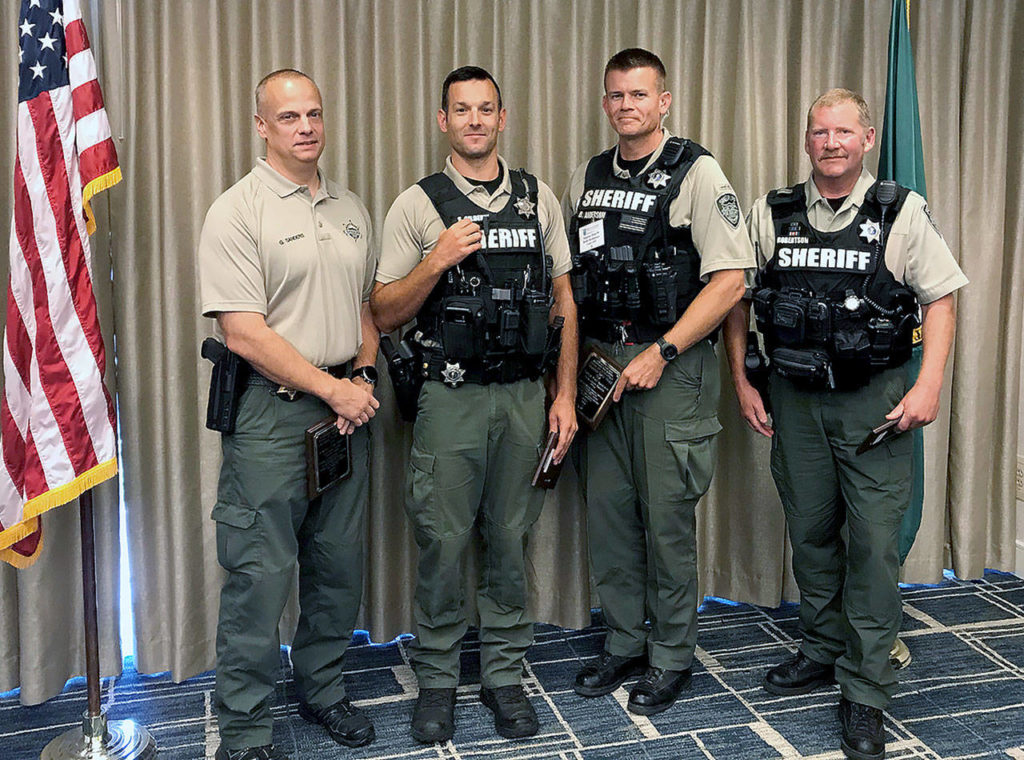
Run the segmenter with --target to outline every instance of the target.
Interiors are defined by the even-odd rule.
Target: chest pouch
[[[486,318],[483,300],[480,296],[449,296],[444,299],[441,312],[441,340],[446,356],[459,360],[465,360],[482,354],[485,348]]]
[[[650,304],[654,322],[659,325],[674,324],[678,318],[678,279],[674,267],[663,261],[656,260],[645,262],[642,269],[645,301]]]
[[[772,334],[775,340],[782,345],[801,345],[805,343],[806,329],[806,314],[802,303],[797,301],[780,297],[775,302],[770,310]]]
[[[526,354],[533,355],[539,355],[543,353],[548,340],[548,317],[550,309],[547,298],[544,293],[534,290],[529,290],[524,294],[520,309],[522,328],[523,349]]]
[[[781,376],[790,380],[799,387],[808,390],[822,390],[834,388],[835,384],[830,358],[825,351],[812,349],[796,349],[781,347],[772,350],[770,358],[771,368]]]
[[[629,244],[621,246],[614,246],[609,249],[607,270],[608,269],[610,287],[616,287],[619,291],[622,305],[628,310],[633,311],[639,310],[641,303],[639,274],[638,265],[634,258],[633,249]]]

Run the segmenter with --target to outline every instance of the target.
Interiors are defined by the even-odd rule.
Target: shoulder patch
[[[929,207],[926,202],[923,207],[923,211],[929,223],[937,234],[942,238],[942,234],[932,216]]]
[[[741,216],[737,197],[732,193],[726,193],[719,196],[716,202],[718,210],[721,215],[733,228],[738,228]]]

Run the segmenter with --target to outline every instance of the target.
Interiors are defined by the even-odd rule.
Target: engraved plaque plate
[[[576,409],[579,419],[591,429],[595,430],[611,405],[613,392],[624,368],[595,346],[591,346],[587,350],[581,362],[577,383]]]
[[[305,430],[307,485],[307,496],[311,500],[351,475],[350,436],[341,434],[336,425],[337,417],[329,417]]]

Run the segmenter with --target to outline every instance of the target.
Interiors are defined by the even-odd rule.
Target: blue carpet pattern
[[[348,693],[375,721],[377,740],[355,751],[336,746],[321,729],[298,718],[285,654],[275,709],[275,741],[295,760],[325,760],[329,758],[456,760],[548,758],[563,760],[787,758],[838,759],[837,687],[798,697],[775,697],[759,687],[765,670],[795,649],[797,633],[796,605],[769,610],[708,599],[702,608],[692,689],[668,712],[646,718],[626,712],[627,687],[600,699],[581,699],[570,690],[580,663],[600,652],[604,633],[597,615],[591,628],[575,631],[540,625],[528,656],[524,685],[540,717],[541,734],[526,740],[506,741],[494,734],[491,714],[478,701],[477,641],[471,632],[464,647],[462,682],[458,690],[455,740],[444,745],[420,746],[409,736],[408,724],[417,689],[403,639],[379,646],[358,638],[346,659]],[[904,588],[903,637],[913,653],[913,662],[902,674],[898,694],[886,716],[889,759],[962,760],[980,758],[1024,760],[1024,581],[1011,575],[989,573],[980,581],[949,580],[939,586]],[[133,718],[149,728],[157,740],[161,760],[210,760],[220,742],[211,708],[212,672],[176,685],[165,676],[141,676],[130,669],[113,683],[105,683],[103,697],[111,719]],[[85,705],[84,682],[76,678],[60,696],[39,707],[20,707],[15,697],[0,698],[0,759],[35,759],[49,740],[78,722]]]

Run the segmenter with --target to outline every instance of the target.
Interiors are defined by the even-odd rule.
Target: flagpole
[[[83,596],[86,672],[88,701],[81,726],[67,731],[51,741],[43,750],[40,760],[149,760],[157,756],[157,748],[152,735],[143,727],[131,720],[108,721],[101,707],[101,693],[99,667],[98,617],[97,613],[95,543],[92,490],[88,489],[79,496],[82,555]]]
[[[92,492],[90,488],[79,496],[80,516],[80,527],[82,551],[83,601],[84,616],[86,672],[88,695],[88,707],[87,718],[91,720],[101,717],[101,705],[99,668],[95,557],[95,541]]]

